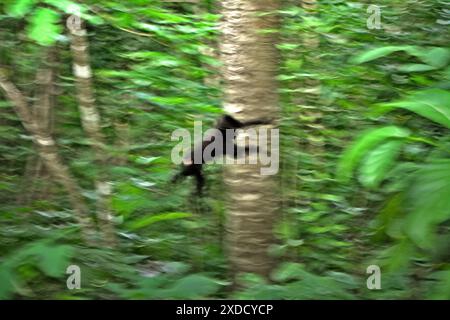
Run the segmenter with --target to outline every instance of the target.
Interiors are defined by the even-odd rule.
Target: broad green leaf
[[[338,165],[337,175],[338,179],[344,182],[348,182],[350,179],[354,170],[359,164],[362,158],[370,151],[386,140],[391,139],[400,139],[408,137],[411,132],[407,129],[395,126],[388,126],[369,130],[366,132],[356,140],[350,148],[345,151]]]
[[[59,18],[59,14],[55,11],[50,9],[44,8],[39,8],[34,14],[31,21],[31,25],[28,33],[29,37],[33,39],[40,44],[46,46],[52,45],[56,40],[61,31],[61,27],[58,23]]]
[[[435,228],[441,223],[450,219],[450,159],[441,159],[423,165],[421,169],[417,171],[411,182],[411,186],[407,191],[408,215],[405,222],[406,232],[416,244],[423,248],[431,249],[435,240]]]
[[[406,51],[410,54],[415,56],[425,63],[436,68],[442,68],[446,66],[450,61],[450,49],[446,48],[435,47],[429,48],[415,47],[411,47]]]
[[[135,211],[139,209],[149,208],[153,205],[153,201],[148,198],[147,192],[131,183],[126,183],[118,187],[118,191],[113,197],[111,203],[112,207],[114,211],[126,217]],[[124,175],[135,173],[133,172],[126,171],[126,167],[125,170],[114,170],[115,173],[124,174]]]
[[[166,290],[165,295],[168,297],[178,299],[196,299],[210,296],[218,291],[222,287],[224,283],[200,274],[193,274],[180,279],[176,281],[173,285]]]
[[[397,69],[401,72],[409,73],[412,72],[424,72],[434,70],[436,70],[436,67],[428,65],[429,64],[406,64],[401,66]]]
[[[399,241],[393,245],[382,251],[380,255],[381,264],[387,271],[392,272],[398,271],[406,268],[410,262],[412,254],[414,254],[415,248],[412,242],[408,238],[403,238],[403,240]]]
[[[393,166],[402,146],[404,141],[398,140],[392,140],[376,147],[375,149],[371,150],[361,162],[359,179],[364,186],[370,188],[377,188],[382,181],[384,180],[387,173]]]
[[[407,51],[413,48],[415,48],[411,46],[385,46],[387,47],[382,47],[369,50],[359,54],[356,56],[350,59],[350,63],[360,64],[374,60],[378,59],[379,58],[384,57],[398,51]]]
[[[37,264],[42,271],[49,276],[54,277],[58,277],[64,274],[67,267],[74,252],[73,247],[66,245],[60,245],[50,244],[43,242],[39,242],[27,248],[26,252],[30,255],[34,256],[38,258]]]
[[[377,105],[381,108],[377,109],[377,113],[382,113],[387,112],[395,108],[400,108],[408,110],[437,123],[438,123],[450,129],[450,92],[442,89],[429,89],[427,90],[419,91],[411,94],[404,99],[397,101]]]
[[[154,215],[152,215],[136,220],[133,221],[127,224],[127,227],[131,230],[139,229],[145,227],[146,227],[152,224],[163,221],[179,219],[187,218],[192,216],[192,214],[188,213],[176,212],[172,212],[174,213],[166,213]]]
[[[404,72],[421,71],[427,71],[423,69],[431,68],[427,70],[430,70],[444,67],[450,62],[450,49],[437,47],[431,47],[403,46],[387,46],[368,50],[350,59],[350,63],[360,64],[381,58],[399,51],[404,51],[411,55],[415,56],[427,65],[410,65],[407,67],[401,67],[405,70],[411,70]]]
[[[30,12],[36,1],[37,0],[16,0],[9,4],[6,8],[6,10],[7,14],[13,17],[22,17],[26,15],[26,14]]]
[[[159,159],[161,158],[159,157],[146,157],[140,156],[142,157],[138,157],[135,161],[138,165],[139,164],[145,165],[150,164]]]

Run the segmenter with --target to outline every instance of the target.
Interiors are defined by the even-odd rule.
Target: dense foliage
[[[92,299],[107,298],[143,299],[168,298],[357,299],[450,299],[450,55],[448,26],[450,7],[447,1],[378,0],[377,4],[382,8],[381,29],[367,29],[369,1],[322,0],[313,14],[301,8],[298,1],[283,1],[281,30],[279,84],[282,107],[281,124],[282,160],[279,192],[283,203],[275,231],[278,242],[271,250],[278,263],[270,282],[250,273],[241,280],[246,285],[231,293],[229,288],[232,281],[223,247],[225,207],[219,166],[207,166],[207,195],[200,200],[189,196],[194,188],[189,180],[177,186],[168,183],[176,168],[171,161],[171,132],[177,128],[191,128],[198,118],[211,124],[221,111],[220,65],[217,55],[219,13],[215,1],[192,3],[139,0],[86,1],[58,0],[7,0],[0,3],[0,66],[33,104],[36,71],[44,63],[47,48],[57,49],[53,128],[59,152],[75,178],[90,208],[95,208],[98,198],[95,189],[96,177],[105,170],[114,190],[110,204],[119,244],[110,248],[85,245],[81,240],[68,197],[41,164],[29,135],[23,128],[8,99],[0,93],[0,298]],[[99,166],[80,121],[65,20],[78,8],[87,26],[97,108],[101,115],[101,129],[107,139],[108,168]],[[65,272],[68,265],[82,266],[81,290],[67,290]],[[382,290],[368,290],[366,268],[375,264],[382,269]]]

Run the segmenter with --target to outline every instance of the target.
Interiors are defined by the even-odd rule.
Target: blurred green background
[[[0,299],[193,299],[197,298],[280,299],[450,299],[450,53],[449,44],[450,2],[437,0],[317,1],[315,11],[306,10],[300,1],[281,1],[279,90],[281,98],[281,210],[274,231],[278,242],[270,250],[277,263],[270,281],[250,273],[239,278],[240,286],[231,291],[232,276],[223,247],[225,207],[220,165],[206,166],[208,194],[200,200],[190,196],[195,188],[190,180],[174,186],[168,182],[178,168],[170,161],[172,130],[192,127],[195,119],[211,124],[222,112],[220,65],[217,54],[219,10],[217,1],[180,2],[137,0],[83,1],[61,0],[1,0],[0,5],[0,77],[10,79],[27,98],[28,106],[35,106],[47,91],[54,106],[44,119],[55,138],[59,155],[100,232],[108,232],[94,212],[103,211],[112,218],[111,245],[90,245],[83,241],[71,195],[55,181],[37,154],[29,132],[24,129],[6,93],[0,89]],[[104,160],[99,159],[81,123],[66,20],[76,7],[80,9],[87,28],[96,107],[101,117]],[[368,290],[366,268],[374,263],[382,269],[382,290]],[[66,289],[67,266],[78,265],[82,271],[80,291]],[[94,187],[99,178],[107,176],[113,194],[105,204]],[[374,12],[366,12],[371,3],[381,7],[381,29],[369,29],[366,22]],[[41,70],[53,70],[52,86],[43,89],[37,74]]]

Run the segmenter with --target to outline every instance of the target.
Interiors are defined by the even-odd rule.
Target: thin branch
[[[90,65],[89,44],[87,37],[87,32],[80,20],[80,24],[69,24],[69,28],[71,43],[71,48],[73,63],[73,71],[75,76],[77,93],[78,105],[80,112],[82,125],[86,133],[90,140],[96,159],[96,163],[100,168],[100,173],[95,182],[96,190],[98,196],[97,205],[97,214],[98,218],[101,223],[101,231],[103,235],[105,245],[111,247],[116,244],[116,240],[112,215],[110,211],[111,185],[106,179],[107,175],[106,169],[108,165],[108,154],[106,150],[105,139],[101,131],[101,118],[95,103],[92,80],[92,70]]]
[[[0,87],[3,91],[5,95],[11,102],[15,111],[19,117],[24,127],[32,136],[39,155],[51,173],[66,190],[70,201],[75,213],[75,217],[80,226],[83,238],[88,244],[92,244],[95,239],[95,229],[89,216],[89,210],[84,201],[80,188],[75,180],[71,175],[68,169],[63,163],[57,151],[56,143],[52,136],[34,121],[25,97],[17,87],[7,78],[5,70],[0,69]]]

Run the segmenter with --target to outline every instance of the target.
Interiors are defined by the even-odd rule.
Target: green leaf
[[[386,47],[375,48],[361,53],[350,59],[350,63],[360,64],[381,58],[399,51],[404,51],[411,55],[415,56],[423,62],[427,65],[414,64],[405,66],[401,68],[404,72],[421,71],[426,71],[444,67],[450,62],[450,49],[437,47],[431,47],[403,46],[384,46]],[[409,70],[411,71],[404,71]]]
[[[411,47],[406,51],[410,54],[415,56],[427,64],[436,68],[443,68],[449,63],[450,59],[450,49],[437,47],[427,48],[415,47]]]
[[[400,139],[408,137],[411,132],[407,129],[395,126],[388,126],[369,130],[359,137],[353,145],[345,151],[338,165],[337,178],[343,182],[348,182],[350,179],[354,170],[364,156],[370,151],[384,141],[390,139]]]
[[[397,242],[393,245],[382,251],[380,255],[380,262],[382,267],[386,268],[386,270],[390,272],[394,272],[406,269],[411,260],[411,257],[414,255],[415,247],[411,241],[407,238],[403,238],[402,240]]]
[[[172,212],[174,213],[166,213],[155,215],[153,215],[141,218],[142,219],[135,220],[127,224],[127,228],[131,230],[139,229],[150,225],[158,222],[171,220],[187,218],[192,216],[192,214],[188,213],[176,212]]]
[[[66,269],[69,265],[71,257],[72,257],[74,252],[73,247],[66,245],[40,244],[37,244],[32,248],[31,252],[38,257],[38,265],[41,270],[47,275],[53,277],[59,277],[64,274]]]
[[[377,188],[379,185],[385,178],[386,173],[392,168],[404,142],[400,140],[392,140],[378,146],[375,149],[371,150],[363,160],[360,167],[360,174],[359,179],[364,186],[370,188]]]
[[[350,59],[350,63],[360,64],[374,60],[391,54],[395,52],[402,51],[407,51],[412,49],[415,47],[409,46],[385,46],[387,47],[382,47],[369,50],[359,54],[356,56]]]
[[[73,1],[67,0],[42,0],[46,3],[55,7],[68,14],[80,13],[81,14],[84,10],[83,11],[84,8],[79,4]]]
[[[172,13],[168,12],[164,12],[160,10],[156,10],[152,8],[148,8],[140,11],[148,17],[162,23],[185,23],[190,21],[180,15],[176,15]]]
[[[166,289],[165,296],[169,297],[172,299],[193,299],[205,297],[209,296],[217,292],[224,284],[224,283],[200,274],[194,274],[183,278],[175,282],[170,288]]]
[[[414,72],[424,72],[434,70],[436,70],[436,67],[428,65],[429,64],[407,64],[400,66],[398,69],[398,71],[407,73]]]
[[[138,52],[134,52],[121,55],[121,56],[132,59],[137,60],[148,60],[151,64],[151,66],[158,67],[176,67],[185,64],[184,60],[175,56],[154,51],[140,51]]]
[[[17,0],[15,1],[14,1],[6,7],[6,11],[8,15],[19,18],[24,16],[31,11],[32,8],[36,1],[37,0]]]
[[[409,212],[405,222],[405,229],[407,233],[414,242],[422,248],[431,249],[435,240],[437,225],[450,219],[450,159],[444,159],[440,160],[435,160],[422,166],[422,168],[416,172],[411,182],[410,188],[407,191],[407,200]]]
[[[52,45],[56,40],[61,31],[61,27],[58,23],[59,18],[59,14],[55,11],[50,9],[44,8],[39,8],[34,14],[31,20],[31,25],[28,31],[28,36],[33,39],[40,44],[46,46]]]
[[[396,227],[401,223],[399,220],[404,213],[404,200],[403,193],[396,193],[387,200],[373,222],[373,227],[377,229],[375,236],[374,234],[375,239],[384,239],[384,235],[387,235],[395,239],[404,239],[404,233]]]
[[[442,89],[429,89],[410,94],[405,99],[393,102],[381,104],[377,105],[379,106],[377,113],[384,113],[396,108],[400,108],[408,110],[437,123],[438,123],[450,129],[450,92]]]

